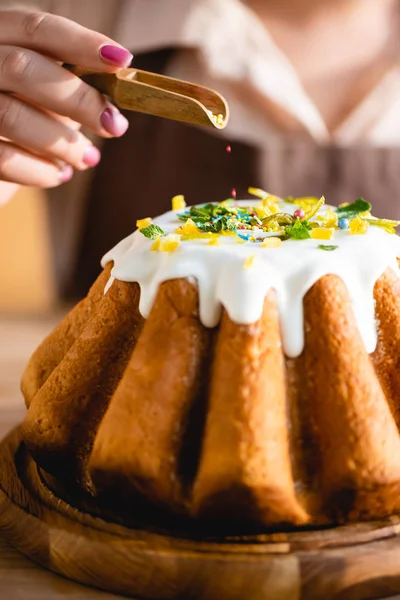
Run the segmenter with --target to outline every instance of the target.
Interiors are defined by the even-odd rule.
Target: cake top
[[[363,199],[335,208],[325,204],[324,198],[278,198],[259,189],[250,188],[249,192],[256,196],[256,200],[237,201],[230,199],[218,204],[206,204],[187,207],[182,195],[173,198],[173,210],[155,219],[147,218],[137,222],[138,229],[103,257],[102,264],[114,261],[111,279],[106,288],[107,292],[114,278],[124,281],[138,282],[141,288],[140,310],[144,318],[148,316],[161,282],[171,279],[185,277],[196,279],[199,290],[199,316],[205,326],[212,327],[218,324],[222,306],[226,308],[231,319],[245,325],[261,318],[265,296],[272,287],[276,291],[285,355],[298,357],[304,346],[303,317],[303,297],[317,280],[327,274],[335,274],[342,278],[349,292],[358,326],[367,351],[371,352],[375,349],[377,337],[373,293],[374,284],[388,267],[399,273],[397,258],[400,254],[400,239],[394,232],[399,222],[375,218],[371,213],[371,205]]]

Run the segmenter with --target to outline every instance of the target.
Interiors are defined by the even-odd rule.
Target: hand
[[[106,138],[122,135],[128,127],[127,119],[108,103],[105,97],[62,67],[63,62],[74,64],[98,71],[115,72],[131,63],[132,54],[105,36],[85,28],[67,19],[44,13],[21,11],[0,11],[0,181],[4,181],[47,188],[56,186],[72,177],[74,168],[82,170],[96,165],[100,159],[100,152],[79,130],[81,125]]]

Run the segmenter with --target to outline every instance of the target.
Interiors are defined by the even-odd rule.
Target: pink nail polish
[[[61,168],[59,172],[59,180],[63,183],[68,181],[72,178],[73,174],[73,169],[70,165],[64,164]]]
[[[82,160],[84,164],[90,167],[94,167],[95,166],[99,163],[101,158],[101,154],[99,150],[94,146],[88,146],[85,151],[83,155]]]
[[[106,131],[116,137],[120,137],[125,133],[128,128],[129,124],[127,119],[120,113],[116,109],[110,108],[105,109],[100,118],[102,125]]]
[[[112,45],[105,45],[100,48],[99,52],[100,56],[105,62],[121,67],[128,67],[133,59],[133,55],[129,51],[124,48]]]

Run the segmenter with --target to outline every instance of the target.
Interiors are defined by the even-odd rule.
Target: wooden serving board
[[[27,455],[17,427],[0,445],[0,530],[13,546],[46,568],[87,585],[136,598],[159,600],[170,599],[239,600],[355,600],[383,598],[400,592],[400,517],[394,517],[386,521],[346,526],[330,529],[200,541],[188,535],[174,536],[125,527],[100,519],[71,506],[54,495],[44,483],[36,467]]]

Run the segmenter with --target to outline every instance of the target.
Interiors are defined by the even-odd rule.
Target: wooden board
[[[0,445],[0,530],[15,547],[41,565],[76,581],[112,592],[145,599],[270,600],[355,600],[380,598],[400,592],[400,520],[397,516],[380,523],[358,524],[321,531],[307,531],[205,541],[159,534],[139,529],[130,529],[99,519],[70,506],[55,496],[43,483],[36,468],[26,453],[17,428]]]

